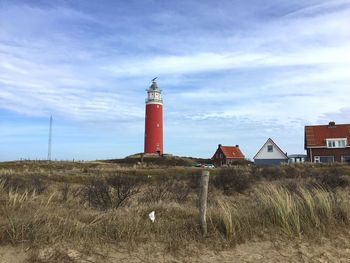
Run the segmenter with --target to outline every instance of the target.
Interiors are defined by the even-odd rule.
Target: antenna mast
[[[51,114],[50,119],[49,134],[48,149],[48,151],[47,160],[51,161],[51,157],[52,143],[52,125],[53,119]]]

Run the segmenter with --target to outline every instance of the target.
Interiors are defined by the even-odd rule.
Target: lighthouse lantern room
[[[156,154],[160,155],[163,154],[163,116],[162,109],[163,103],[161,93],[161,91],[158,86],[155,78],[154,78],[151,85],[147,91],[146,107],[145,118],[145,132],[144,149],[144,153],[151,154]]]

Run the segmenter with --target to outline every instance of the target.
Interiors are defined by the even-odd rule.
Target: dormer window
[[[326,142],[327,148],[345,148],[347,145],[347,138],[338,138],[336,139],[326,139]]]

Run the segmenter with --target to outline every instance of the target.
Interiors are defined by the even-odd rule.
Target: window
[[[273,145],[268,145],[267,148],[268,153],[269,152],[273,152]]]
[[[345,148],[346,144],[346,140],[339,140],[338,142],[338,146],[342,148]]]
[[[340,138],[338,139],[326,139],[327,144],[327,148],[345,148],[347,145],[347,138]]]
[[[314,162],[317,163],[327,163],[334,162],[334,156],[315,156],[314,158]]]
[[[334,162],[334,156],[321,156],[320,158],[320,162],[324,163],[333,162]]]
[[[328,148],[335,148],[335,141],[328,141]]]
[[[341,156],[341,162],[342,162],[350,164],[350,156]]]

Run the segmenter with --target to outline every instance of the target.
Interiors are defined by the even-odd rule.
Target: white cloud
[[[327,65],[331,67],[339,65],[350,66],[350,51],[349,43],[343,43],[342,45],[331,47],[311,47],[301,50],[273,53],[264,52],[240,53],[200,53],[191,55],[177,56],[164,56],[148,59],[140,62],[134,61],[119,65],[111,66],[107,68],[112,71],[118,76],[129,75],[133,76],[159,74],[184,74],[204,72],[217,71],[229,69],[263,68],[274,67],[299,66],[322,66]]]
[[[160,76],[159,83],[164,91],[165,110],[168,126],[180,120],[186,122],[185,126],[167,130],[169,134],[177,130],[181,135],[191,137],[192,132],[201,129],[203,138],[213,142],[219,137],[229,140],[233,120],[244,122],[242,134],[234,133],[238,139],[257,131],[261,123],[274,123],[280,125],[278,130],[282,135],[284,127],[291,127],[296,123],[299,128],[306,122],[316,122],[334,116],[345,121],[348,107],[350,75],[350,1],[317,1],[321,3],[284,15],[268,17],[266,21],[257,17],[240,24],[232,16],[230,10],[220,7],[220,18],[209,9],[203,11],[203,17],[197,16],[190,19],[185,15],[166,10],[154,19],[152,15],[111,17],[107,21],[93,13],[89,14],[66,7],[49,8],[31,7],[22,4],[0,9],[0,108],[30,116],[47,116],[52,113],[68,120],[77,120],[81,123],[105,122],[105,128],[111,123],[136,130],[142,130],[145,90],[151,77]],[[210,130],[217,125],[216,135]],[[268,128],[264,128],[265,134],[269,132]],[[245,10],[245,16],[251,13]],[[198,21],[204,17],[207,21]]]

